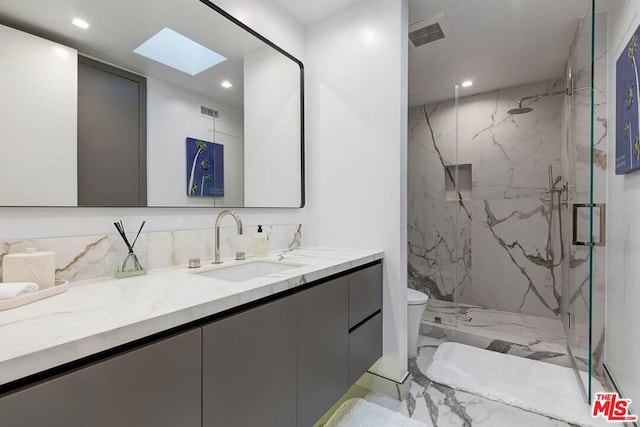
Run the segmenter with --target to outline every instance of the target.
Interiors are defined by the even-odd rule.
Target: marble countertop
[[[0,385],[178,326],[338,273],[381,259],[383,251],[322,248],[299,248],[261,259],[302,265],[288,270],[241,282],[232,283],[194,274],[186,266],[150,272],[146,275],[123,279],[103,279],[72,283],[67,292],[17,308],[0,312]],[[243,261],[226,261],[221,267],[226,267]],[[215,268],[204,263],[198,271]]]

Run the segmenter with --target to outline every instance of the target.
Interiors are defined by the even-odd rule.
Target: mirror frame
[[[199,0],[199,1],[249,33],[274,49],[296,63],[300,69],[300,134],[301,154],[300,158],[301,178],[301,201],[299,208],[305,207],[306,201],[305,174],[305,110],[304,106],[305,102],[304,79],[304,64],[298,59],[250,27],[243,23],[221,8],[213,3],[209,0]],[[270,207],[274,209],[290,209],[293,207]],[[255,208],[270,208],[268,207],[252,207]],[[239,209],[244,207],[229,207]],[[227,208],[226,206],[220,208]]]

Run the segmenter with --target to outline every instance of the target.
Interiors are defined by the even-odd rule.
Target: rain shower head
[[[569,95],[572,93],[567,89],[559,91],[545,93],[536,95],[528,96],[521,99],[518,105],[518,107],[507,111],[508,114],[513,115],[523,114],[531,112],[533,109],[530,107],[522,107],[523,101],[531,99],[536,99],[532,102],[536,102],[538,98],[548,96],[561,94],[565,94]]]
[[[529,107],[521,107],[519,108],[515,108],[507,111],[507,113],[511,115],[524,114],[532,111],[533,109]]]

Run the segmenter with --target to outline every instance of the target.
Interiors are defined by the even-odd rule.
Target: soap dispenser
[[[261,225],[258,225],[258,229],[253,238],[253,255],[256,257],[263,257],[268,255],[268,239],[267,235],[263,231]]]

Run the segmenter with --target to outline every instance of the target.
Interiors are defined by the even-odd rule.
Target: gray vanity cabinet
[[[239,313],[203,326],[203,367],[202,400],[203,404],[202,427],[250,426],[277,427],[296,426],[296,296],[289,296]]]
[[[200,399],[201,377],[201,329],[197,328],[146,346],[121,354],[0,398],[0,426],[31,427],[115,427],[200,427],[201,403]]]
[[[297,377],[298,397],[297,408],[298,426],[311,426],[349,389],[348,373],[348,275],[303,291],[298,294],[298,356]]]
[[[276,299],[256,302],[220,318],[199,321],[194,329],[128,350],[15,391],[0,396],[0,426],[33,427],[209,427],[244,426],[279,427],[312,426],[382,354],[382,266],[378,263],[321,283],[293,290]]]

